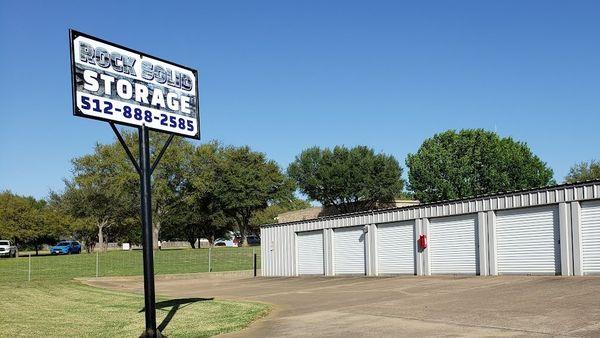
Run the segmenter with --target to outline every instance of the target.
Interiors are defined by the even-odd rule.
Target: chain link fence
[[[114,250],[112,251],[53,256],[47,254],[38,256],[28,254],[15,258],[0,258],[0,282],[58,281],[81,277],[130,276],[143,275],[142,250],[136,250],[124,251]],[[260,269],[260,247],[211,247],[213,248],[190,249],[165,249],[154,252],[154,267],[156,275],[210,272],[218,272]]]

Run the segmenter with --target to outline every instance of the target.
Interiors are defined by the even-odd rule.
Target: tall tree
[[[479,129],[470,129],[457,132],[452,130],[437,134],[423,142],[417,153],[408,155],[406,161],[409,171],[409,177],[410,187],[418,200],[425,202],[429,202],[467,197],[476,195],[544,186],[553,183],[553,171],[538,156],[534,155],[526,143],[516,141],[511,138],[501,138],[495,133]]]
[[[90,253],[94,251],[97,239],[98,230],[93,219],[83,218],[73,218],[70,229],[73,237],[83,243],[85,248],[88,253]]]
[[[73,160],[73,178],[65,181],[65,188],[62,198],[62,202],[66,210],[75,218],[92,220],[96,226],[98,242],[101,249],[106,249],[105,236],[108,228],[129,217],[135,217],[139,209],[135,201],[137,196],[138,184],[137,175],[129,163],[118,143],[106,145],[97,144],[93,154],[85,155]],[[126,134],[127,139],[132,140],[132,134]]]
[[[186,140],[180,137],[175,137],[153,173],[152,178],[152,182],[153,240],[154,250],[158,249],[158,244],[161,228],[165,223],[174,222],[181,218],[180,212],[184,211],[180,202],[186,183],[186,173],[190,171],[193,167],[190,162],[195,148]],[[150,141],[151,158],[156,158],[166,141],[167,135],[160,133],[152,133]]]
[[[139,202],[140,198],[139,177],[116,138],[112,144],[97,144],[93,153],[73,160],[73,179],[67,181],[63,199],[73,215],[78,218],[93,219],[97,229],[98,242],[103,249],[108,233],[113,239],[136,243],[140,241],[136,236],[140,234]],[[179,210],[170,206],[178,203],[184,183],[184,174],[189,167],[189,158],[193,151],[192,145],[184,139],[175,137],[152,175],[152,207],[153,215],[152,226],[153,248],[157,249],[161,226],[180,216],[172,215]],[[151,159],[155,159],[167,140],[167,135],[155,132],[151,134],[150,143]],[[133,155],[138,153],[137,133],[133,132],[122,132],[123,137]],[[78,228],[85,233],[86,227]]]
[[[37,254],[42,244],[52,244],[62,236],[68,234],[69,218],[65,215],[50,208],[44,200],[37,200],[32,197],[24,197],[13,194],[8,191],[0,193],[0,238],[6,238],[11,239],[20,246],[26,245],[34,248]]]
[[[574,183],[580,181],[584,181],[591,180],[600,179],[600,161],[592,160],[588,162],[581,162],[571,167],[569,173],[565,178],[565,183]]]
[[[244,147],[227,147],[222,150],[218,159],[215,173],[214,194],[220,207],[229,216],[235,220],[241,239],[241,244],[246,246],[246,237],[251,230],[251,220],[255,213],[268,207],[269,203],[291,196],[293,191],[293,183],[283,175],[277,164],[273,161],[267,159],[263,153],[255,152],[245,145]]]
[[[300,190],[312,199],[320,202],[325,206],[333,206],[342,213],[373,209],[380,203],[392,202],[394,198],[402,195],[404,184],[401,167],[393,156],[382,154],[377,154],[370,148],[363,146],[358,146],[350,149],[342,146],[337,146],[332,150],[327,148],[323,149],[316,147],[306,149],[288,166],[288,173],[296,182]]]
[[[211,246],[216,239],[225,236],[232,228],[232,220],[224,212],[215,193],[215,184],[217,180],[217,166],[222,155],[222,146],[215,141],[196,147],[189,158],[189,165],[184,172],[184,186],[177,202],[171,205],[173,222],[169,224],[169,230],[170,236],[179,236],[186,239],[194,248],[197,238],[207,238]]]
[[[7,239],[11,239],[18,244],[23,244],[28,238],[26,231],[27,225],[38,221],[39,216],[34,205],[38,202],[32,197],[27,198],[15,195],[9,191],[4,191],[0,193],[0,238]]]

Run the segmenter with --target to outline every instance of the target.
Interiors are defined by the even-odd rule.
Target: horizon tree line
[[[461,198],[490,193],[539,187],[555,183],[552,169],[530,150],[527,144],[480,129],[457,130],[448,130],[425,140],[416,153],[407,155],[408,183],[402,178],[403,170],[396,158],[365,146],[324,148],[310,147],[301,152],[285,171],[262,153],[251,150],[248,146],[226,146],[216,141],[195,145],[182,138],[175,138],[152,176],[153,234],[155,250],[159,240],[186,240],[194,247],[197,238],[207,238],[210,244],[234,231],[245,245],[247,235],[258,233],[259,225],[273,222],[278,213],[310,207],[311,200],[342,213],[373,209],[391,202],[396,198],[414,198],[426,202]],[[21,246],[27,246],[38,251],[43,244],[50,244],[60,239],[71,238],[83,241],[88,251],[93,251],[97,242],[101,250],[106,250],[107,241],[141,243],[141,232],[139,214],[139,179],[117,140],[109,144],[96,144],[92,153],[73,159],[70,178],[64,180],[65,188],[62,192],[51,191],[46,199],[19,196],[8,191],[0,192],[0,238],[13,240]],[[565,179],[567,183],[600,178],[600,162],[593,160],[574,165]],[[153,133],[150,142],[154,156],[167,137],[163,134]],[[133,132],[123,132],[123,137],[133,153],[137,153],[137,135]],[[298,198],[298,193],[304,194],[309,200]]]

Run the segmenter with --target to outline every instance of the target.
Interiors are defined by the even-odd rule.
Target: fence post
[[[212,271],[211,262],[211,251],[212,247],[209,247],[208,256],[208,272],[211,272]]]
[[[253,273],[254,277],[257,277],[257,254],[256,256],[255,248],[253,248]]]
[[[32,281],[31,280],[31,253],[29,253],[28,258],[28,282]]]
[[[96,277],[99,277],[99,253],[100,252],[96,251]]]

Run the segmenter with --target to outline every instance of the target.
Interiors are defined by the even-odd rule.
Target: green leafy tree
[[[158,241],[161,234],[161,229],[163,225],[175,224],[183,218],[180,213],[185,212],[184,206],[180,202],[183,197],[184,190],[186,186],[187,173],[193,169],[191,162],[194,151],[194,147],[186,140],[180,137],[175,137],[172,141],[152,175],[152,179],[153,241],[154,250],[158,249]],[[160,133],[152,133],[150,138],[151,154],[151,159],[156,158],[165,143],[167,139],[167,135]]]
[[[176,208],[182,196],[182,190],[185,186],[185,174],[190,168],[190,160],[194,148],[186,139],[179,137],[175,137],[166,150],[160,162],[153,172],[151,180],[152,192],[152,233],[154,250],[158,250],[158,242],[161,237],[161,228],[165,225],[170,225],[182,217],[176,213],[182,212],[181,208]],[[139,178],[125,157],[125,153],[116,139],[110,146],[120,149],[121,156],[127,165],[123,167],[125,171],[124,175],[132,176],[135,183],[122,187],[129,190],[128,194],[135,197],[132,206],[136,211],[135,218],[137,222],[127,219],[122,219],[118,227],[120,231],[114,233],[116,237],[129,242],[139,243],[141,238],[141,220],[139,216],[140,191]],[[150,156],[151,162],[155,160],[168,139],[168,135],[154,131],[150,136]],[[124,132],[123,137],[133,155],[139,153],[137,133]],[[134,240],[133,235],[139,235],[138,239]]]
[[[534,155],[526,143],[516,141],[511,138],[501,138],[495,133],[479,129],[469,129],[457,132],[452,130],[437,134],[423,142],[417,153],[408,155],[406,161],[409,171],[409,177],[410,187],[417,199],[423,202],[429,202],[452,199],[463,198],[476,195],[544,186],[553,183],[553,171],[538,156]]]
[[[370,148],[363,146],[359,146],[349,149],[342,146],[337,146],[332,150],[327,148],[323,149],[316,147],[306,149],[288,166],[288,175],[295,180],[300,190],[312,199],[320,202],[325,206],[333,206],[342,213],[374,209],[380,203],[388,203],[393,201],[395,197],[401,196],[404,186],[401,167],[393,156],[382,154],[377,154]]]
[[[98,230],[93,219],[81,218],[73,218],[70,229],[73,237],[78,240],[82,242],[87,252],[90,253],[94,251],[96,243],[97,238]]]
[[[214,192],[215,186],[217,165],[222,152],[222,147],[216,141],[197,146],[189,157],[189,164],[183,172],[183,187],[180,191],[179,198],[169,206],[170,221],[165,228],[164,235],[168,238],[186,239],[193,248],[198,238],[206,238],[212,245],[217,238],[225,236],[232,228],[232,219],[225,214]]]
[[[219,151],[220,155],[216,164],[215,179],[213,189],[216,201],[225,214],[234,219],[241,238],[241,244],[246,246],[246,237],[252,229],[251,222],[256,213],[267,208],[270,203],[287,198],[291,198],[293,191],[293,182],[285,177],[276,163],[266,158],[264,154],[252,151],[248,146],[242,147],[226,147]]]
[[[137,175],[125,155],[119,144],[114,143],[107,145],[97,144],[92,154],[82,156],[73,160],[73,178],[65,181],[65,190],[61,197],[62,206],[73,218],[91,220],[96,228],[98,243],[101,249],[106,250],[106,235],[109,228],[114,226],[126,219],[135,216],[139,209],[135,201],[138,196],[135,192],[139,186]],[[132,140],[132,134],[126,134],[127,139]]]
[[[18,244],[23,244],[27,238],[26,229],[27,225],[37,222],[38,216],[35,205],[37,201],[31,197],[27,198],[15,195],[9,191],[3,191],[0,195],[0,238],[5,239],[11,239]]]
[[[70,214],[79,219],[93,220],[97,230],[98,244],[104,249],[107,235],[113,240],[121,242],[139,243],[141,238],[139,207],[140,197],[139,176],[135,171],[120,143],[115,139],[112,144],[97,144],[93,153],[73,160],[73,178],[65,182],[66,187],[63,196],[63,204],[67,205]],[[171,207],[177,204],[184,186],[184,174],[189,168],[189,159],[193,151],[193,146],[183,138],[175,137],[152,175],[152,209],[153,213],[152,226],[153,248],[157,249],[161,227],[165,224],[179,219],[179,209]],[[155,132],[151,134],[150,143],[151,160],[155,160],[167,139],[167,135]],[[122,132],[124,140],[133,154],[139,154],[137,132]],[[82,234],[87,234],[88,226],[78,228]]]
[[[78,218],[73,216],[74,212],[70,209],[75,206],[68,204],[72,201],[67,199],[73,196],[66,194],[66,196],[55,191],[51,191],[48,198],[49,206],[54,210],[61,213],[69,218],[69,225],[66,231],[72,238],[83,243],[83,245],[88,253],[92,252],[94,250],[98,236],[98,231],[93,218]]]
[[[594,160],[589,161],[591,162],[582,162],[577,164],[570,168],[569,174],[565,178],[565,183],[574,183],[579,181],[583,181],[600,179],[600,161]]]
[[[20,246],[29,246],[34,248],[37,256],[40,248],[44,244],[52,244],[59,238],[67,234],[69,226],[69,218],[65,215],[49,207],[44,200],[37,200],[32,197],[24,197],[13,194],[8,191],[0,193],[0,238],[6,238],[11,239]]]

